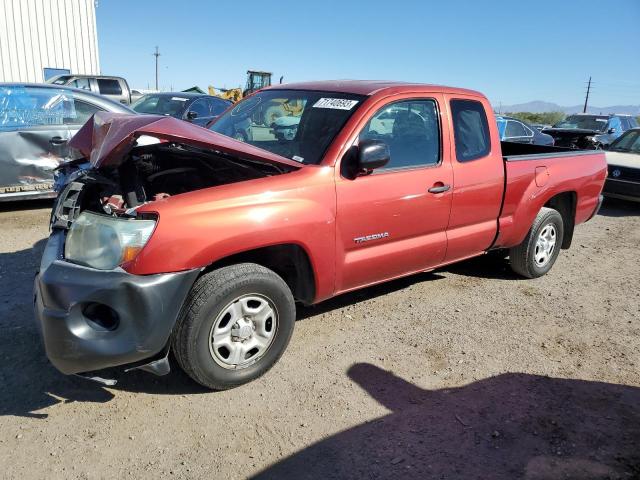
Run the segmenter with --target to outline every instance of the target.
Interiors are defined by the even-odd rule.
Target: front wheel
[[[529,232],[521,244],[510,249],[509,254],[511,267],[513,271],[527,278],[536,278],[545,274],[551,269],[557,258],[563,241],[564,229],[563,219],[559,212],[553,209],[544,207],[538,213]]]
[[[216,390],[229,389],[256,379],[268,371],[282,355],[290,340],[295,322],[295,304],[292,294],[284,280],[272,271],[257,264],[246,263],[224,267],[205,274],[197,280],[188,297],[172,336],[172,346],[178,364],[192,379],[206,387]]]

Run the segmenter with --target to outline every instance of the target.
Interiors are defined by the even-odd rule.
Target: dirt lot
[[[640,206],[608,201],[598,217],[577,229],[572,250],[564,251],[548,276],[527,281],[516,278],[503,261],[485,257],[441,270],[357,292],[300,312],[293,339],[281,362],[263,379],[232,391],[213,393],[204,391],[175,369],[168,377],[156,377],[143,373],[107,372],[120,380],[113,389],[57,373],[45,358],[31,312],[32,282],[47,231],[48,203],[0,207],[0,478],[242,478],[255,475],[265,478],[589,478],[640,478]]]

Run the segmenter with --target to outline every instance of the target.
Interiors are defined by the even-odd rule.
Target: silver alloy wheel
[[[555,249],[557,236],[555,226],[552,224],[547,224],[541,231],[536,242],[534,256],[534,261],[538,267],[544,267],[550,260]]]
[[[235,299],[226,306],[217,317],[212,326],[209,337],[209,348],[212,358],[221,366],[227,369],[241,369],[253,364],[266,353],[271,345],[277,331],[278,321],[277,309],[270,299],[262,295],[256,294],[247,294]]]

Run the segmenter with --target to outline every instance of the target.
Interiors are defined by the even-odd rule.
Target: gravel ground
[[[535,280],[518,280],[502,259],[486,257],[350,294],[300,312],[293,339],[283,358],[266,376],[237,390],[215,393],[205,391],[176,369],[164,378],[142,373],[107,372],[120,380],[113,389],[58,373],[45,358],[31,312],[32,281],[47,232],[48,203],[0,205],[0,439],[0,476],[6,478],[243,478],[518,478],[539,479],[562,478],[640,478],[640,261],[640,206],[607,201],[600,215],[577,229],[572,249],[563,252],[549,275]]]

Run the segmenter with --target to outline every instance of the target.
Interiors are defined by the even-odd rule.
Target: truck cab
[[[56,85],[66,85],[99,94],[126,105],[131,104],[131,90],[126,80],[121,77],[97,75],[81,75],[66,74],[55,76],[46,82]]]

